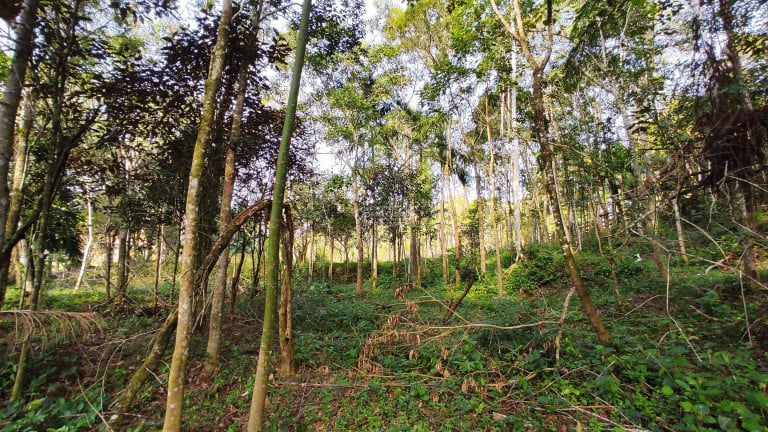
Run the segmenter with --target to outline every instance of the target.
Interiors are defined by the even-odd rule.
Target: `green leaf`
[[[747,401],[754,407],[760,410],[768,409],[768,396],[761,392],[755,391],[746,391],[746,397]]]
[[[687,401],[681,401],[680,403],[680,407],[685,411],[692,411],[693,409],[693,405],[691,402]]]
[[[696,404],[694,407],[694,412],[699,415],[705,415],[709,414],[710,411],[708,406],[703,404]]]
[[[662,387],[661,391],[663,395],[667,396],[671,396],[674,394],[674,390],[670,387],[665,385],[665,386]]]
[[[737,425],[736,421],[730,417],[719,415],[717,418],[717,422],[719,426],[722,430],[729,430],[736,427]]]

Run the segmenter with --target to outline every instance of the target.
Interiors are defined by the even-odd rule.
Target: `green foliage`
[[[505,281],[505,289],[510,292],[522,291],[531,294],[535,289],[552,284],[557,285],[567,279],[567,271],[564,258],[558,245],[551,245],[536,243],[529,243],[523,249],[524,259],[515,266]]]

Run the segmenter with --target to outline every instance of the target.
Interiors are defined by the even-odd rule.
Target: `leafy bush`
[[[536,243],[530,243],[524,247],[524,257],[510,273],[505,283],[508,291],[522,291],[530,294],[536,288],[551,284],[558,284],[567,279],[567,270],[564,258],[558,245],[551,245]]]

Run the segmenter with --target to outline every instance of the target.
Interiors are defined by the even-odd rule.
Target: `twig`
[[[99,410],[96,409],[88,398],[85,392],[79,379],[77,380],[82,396],[88,405],[100,419],[103,424],[105,428],[105,431],[109,432],[113,432],[113,429],[109,425],[107,421]]]
[[[661,296],[662,295],[656,295],[652,297],[651,297],[643,302],[639,305],[630,311],[624,314],[623,316],[625,317],[633,313],[644,306],[646,304]]]
[[[692,305],[689,305],[694,311],[708,319],[712,321],[726,323],[730,321],[721,318],[717,318],[709,315]]]
[[[586,414],[596,418],[601,421],[622,429],[627,431],[638,432],[648,432],[650,430],[634,426],[628,426],[617,423],[606,417],[601,415],[578,406],[575,406],[570,408],[558,409],[559,412],[566,411],[575,411]]]
[[[745,317],[746,332],[748,337],[750,349],[754,346],[749,321],[748,309],[745,295],[744,284],[743,277],[742,279],[743,272],[739,271],[739,281],[740,285],[741,295]]]
[[[555,361],[557,365],[559,363],[560,355],[560,343],[562,336],[564,324],[570,300],[575,291],[575,284],[570,290],[567,295],[564,302],[561,315],[559,322],[559,330],[554,342],[556,347],[555,356]]]

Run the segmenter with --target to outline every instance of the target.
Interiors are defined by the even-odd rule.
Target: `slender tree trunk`
[[[311,285],[313,281],[316,249],[316,242],[314,230],[314,226],[310,223],[309,232],[309,238],[310,236],[309,245],[309,254],[307,266],[308,269],[307,274],[307,285]]]
[[[356,278],[356,284],[355,293],[363,293],[363,278],[364,244],[362,225],[362,220],[359,209],[359,188],[357,176],[355,176],[353,187],[353,200],[352,204],[355,222],[356,245],[357,253]]]
[[[122,226],[118,231],[118,258],[117,291],[118,301],[122,301],[127,294],[128,274],[127,266],[128,256],[128,246],[129,230]]]
[[[487,251],[485,241],[485,234],[484,223],[485,219],[484,210],[484,200],[482,194],[482,187],[480,161],[478,159],[475,163],[475,181],[477,200],[477,212],[478,232],[479,250],[480,264],[481,280],[484,280],[486,275],[487,269],[486,255]]]
[[[280,292],[279,325],[280,365],[279,374],[284,377],[289,377],[296,374],[296,367],[294,337],[292,323],[292,288],[293,266],[293,250],[294,236],[290,212],[286,212],[285,224],[282,230],[282,254],[283,258],[282,269],[282,288]]]
[[[245,260],[246,242],[244,237],[241,233],[241,244],[239,256],[238,261],[233,278],[231,284],[231,297],[230,314],[233,314],[235,310],[236,302],[240,281],[242,269]]]
[[[94,236],[93,223],[93,208],[91,196],[89,190],[86,193],[87,221],[87,239],[83,251],[81,266],[74,288],[75,292],[78,290],[84,278],[88,263],[90,250],[92,245]]]
[[[177,233],[176,238],[178,241],[175,249],[174,250],[174,266],[172,274],[172,280],[171,289],[169,297],[169,303],[176,304],[175,299],[175,291],[180,260],[181,252],[181,244],[183,228],[183,224],[180,224]]]
[[[419,221],[415,211],[415,204],[411,204],[411,216],[410,239],[410,277],[413,288],[421,287],[420,280],[420,232]]]
[[[497,285],[497,294],[498,298],[503,298],[504,294],[503,287],[503,272],[501,266],[501,257],[500,253],[502,245],[497,221],[495,205],[495,187],[496,183],[495,176],[495,147],[492,135],[491,126],[490,108],[486,94],[485,103],[485,115],[486,137],[489,148],[489,163],[488,168],[489,190],[490,194],[489,201],[489,212],[493,234],[493,238],[495,254]]]
[[[231,222],[231,209],[236,173],[234,144],[240,139],[245,98],[248,86],[248,77],[250,66],[255,56],[254,41],[247,48],[238,76],[237,92],[228,145],[225,154],[225,159],[223,185],[220,202],[219,221],[219,233],[227,230]],[[206,350],[207,356],[204,369],[211,371],[217,369],[220,364],[221,338],[223,313],[228,279],[229,249],[227,248],[221,254],[218,260],[211,301],[211,309],[209,323],[209,332]],[[258,36],[262,10],[264,2],[260,0],[252,18],[252,33],[251,40],[256,41]]]
[[[328,280],[331,281],[333,280],[333,274],[334,252],[334,244],[335,242],[333,237],[329,235],[328,241],[330,242],[330,251],[329,255],[328,272]]]
[[[529,50],[527,38],[520,9],[519,0],[512,0],[515,24],[514,29],[499,10],[494,0],[492,0],[493,9],[501,20],[508,32],[515,38],[522,50],[532,70],[533,81],[534,125],[541,147],[541,154],[544,165],[542,170],[545,174],[548,193],[552,201],[556,228],[571,279],[579,296],[586,315],[597,335],[599,341],[604,344],[610,340],[610,336],[604,325],[587,289],[583,281],[570,244],[568,240],[567,231],[563,218],[559,194],[557,192],[557,185],[555,173],[555,157],[551,143],[549,139],[543,89],[544,72],[550,56],[553,43],[553,22],[551,14],[552,8],[551,0],[547,0],[547,8],[548,12],[545,22],[547,29],[547,44],[545,56],[537,61]]]
[[[372,292],[376,290],[377,286],[378,270],[378,253],[377,230],[376,221],[374,221],[372,225],[371,232],[371,269],[370,284],[370,288]]]
[[[22,5],[21,17],[16,26],[14,41],[14,54],[7,75],[2,98],[0,102],[0,245],[5,245],[6,239],[11,236],[6,230],[6,225],[8,221],[10,198],[8,183],[9,166],[15,134],[15,124],[25,80],[29,60],[34,48],[34,28],[38,10],[39,0],[25,0]],[[2,287],[2,293],[4,296],[4,287]],[[7,262],[2,264],[7,267]],[[3,296],[0,301],[5,301]]]
[[[181,283],[179,291],[179,312],[174,349],[168,382],[168,391],[163,431],[168,432],[180,432],[182,423],[183,402],[189,346],[194,319],[195,261],[197,247],[200,187],[203,167],[213,125],[217,94],[220,87],[232,13],[232,0],[223,0],[222,10],[216,43],[212,53],[209,72],[205,85],[205,92],[203,102],[203,111],[192,158],[192,164],[190,169],[184,220],[184,245],[181,260]]]
[[[304,0],[290,90],[285,120],[276,167],[272,210],[270,214],[267,263],[267,280],[263,328],[252,397],[247,428],[248,432],[255,432],[263,430],[264,410],[267,392],[271,348],[273,340],[275,313],[277,298],[279,257],[280,225],[287,173],[288,163],[288,156],[291,138],[293,132],[298,94],[306,47],[311,0]]]
[[[24,191],[29,152],[29,143],[30,135],[34,122],[34,101],[28,98],[25,102],[25,107],[23,116],[22,127],[16,142],[16,157],[14,167],[13,180],[7,217],[5,234],[10,238],[15,232],[20,219],[22,205],[24,197]],[[6,288],[10,269],[10,262],[6,262],[0,261],[0,305],[4,304]],[[0,245],[7,246],[11,246],[5,244],[0,241]],[[17,278],[17,286],[20,279],[21,278]]]
[[[114,240],[112,231],[108,231],[105,236],[106,238],[105,271],[105,295],[107,299],[111,299],[111,279],[114,248],[113,244]]]
[[[161,268],[162,258],[163,230],[163,226],[160,222],[158,225],[157,249],[157,253],[155,265],[155,274],[153,288],[153,296],[154,308],[157,308],[159,300],[158,291],[159,287]]]
[[[441,188],[441,197],[439,217],[439,242],[442,265],[442,277],[443,285],[448,286],[448,271],[449,273],[446,241],[447,233],[447,225],[445,215],[445,203],[444,188]]]
[[[676,229],[678,238],[678,243],[683,261],[686,265],[690,262],[687,254],[686,245],[681,219],[678,198],[677,194],[672,200],[672,205],[674,214],[675,224]]]

